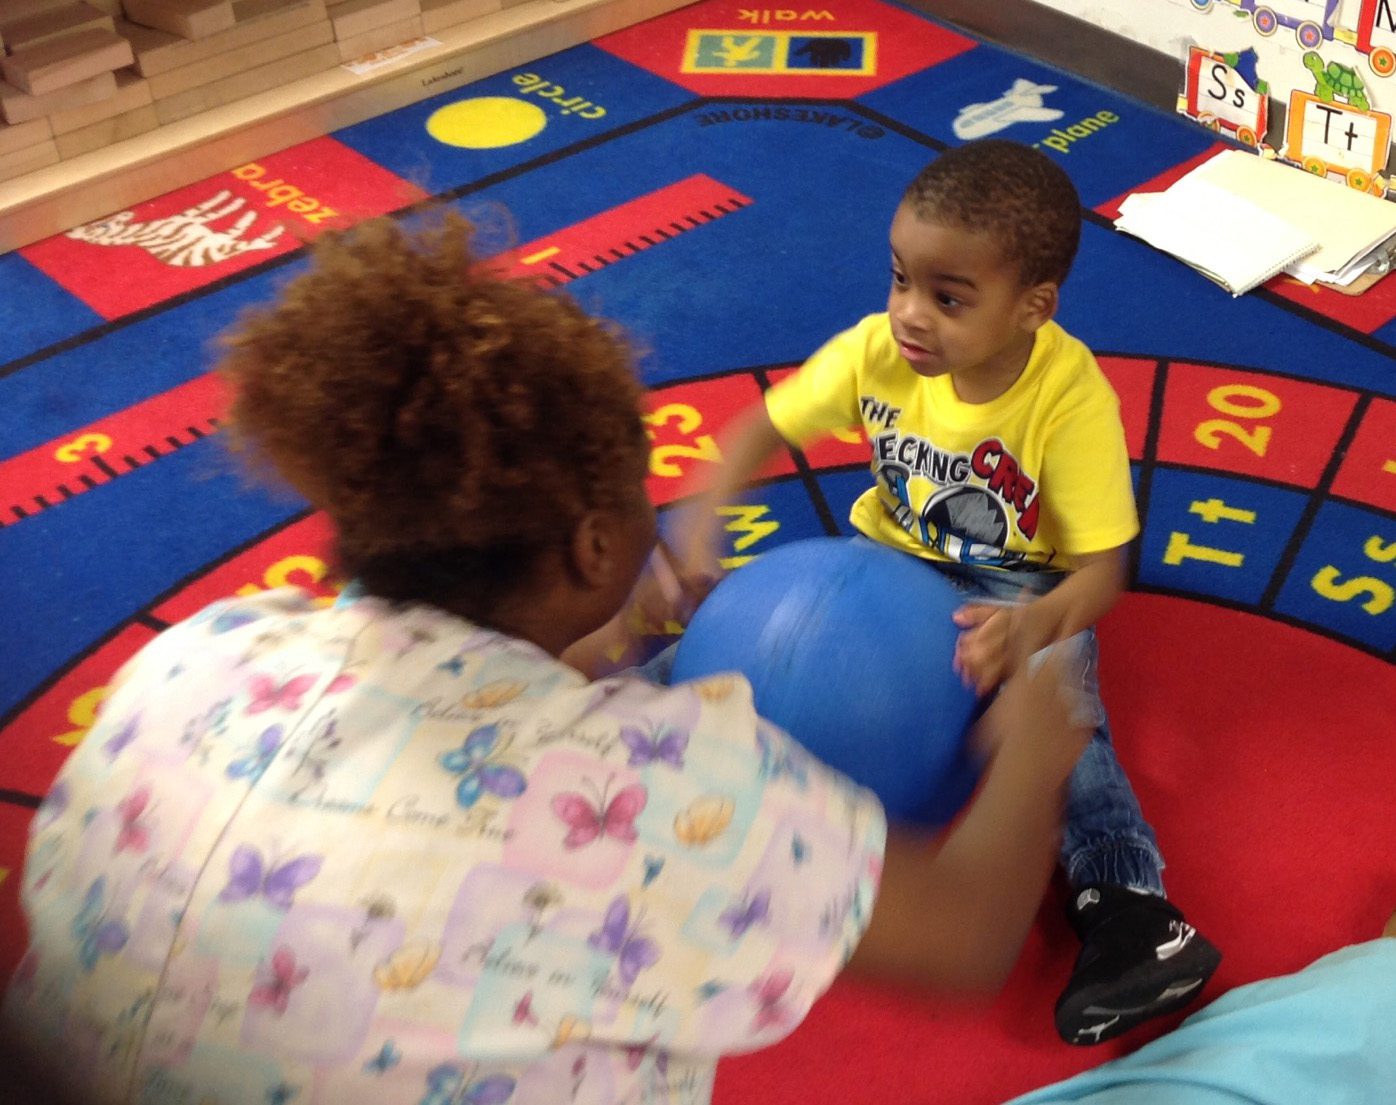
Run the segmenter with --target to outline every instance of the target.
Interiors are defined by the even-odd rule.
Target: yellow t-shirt
[[[772,423],[786,440],[797,447],[834,430],[861,424],[872,446],[871,469],[876,483],[855,502],[849,518],[858,531],[886,545],[934,560],[1020,570],[1073,568],[1073,557],[1122,546],[1139,532],[1126,444],[1116,395],[1087,347],[1051,321],[1039,329],[1026,370],[1007,392],[986,404],[968,404],[958,399],[949,375],[925,379],[911,370],[898,351],[886,313],[881,312],[833,338],[792,375],[767,391],[766,404]]]

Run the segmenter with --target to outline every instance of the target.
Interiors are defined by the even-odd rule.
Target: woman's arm
[[[941,989],[988,992],[1001,988],[1016,960],[1055,865],[1066,782],[1089,738],[1089,730],[1073,727],[1059,687],[1058,666],[1049,662],[1032,674],[1024,671],[1009,679],[981,722],[980,739],[997,748],[976,799],[940,846],[929,833],[903,827],[890,832],[879,894],[869,926],[848,966],[854,972]]]

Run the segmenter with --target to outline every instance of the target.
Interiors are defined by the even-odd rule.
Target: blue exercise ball
[[[783,545],[725,577],[698,608],[678,645],[672,676],[675,682],[728,671],[741,672],[752,684],[757,712],[785,730],[817,757],[877,794],[892,819],[942,826],[960,810],[974,789],[980,767],[966,740],[979,701],[951,669],[958,630],[951,615],[964,601],[935,569],[913,557],[861,539],[816,538]]]

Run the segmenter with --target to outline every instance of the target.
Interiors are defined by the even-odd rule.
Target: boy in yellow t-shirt
[[[946,151],[910,184],[890,226],[892,280],[887,309],[838,335],[736,421],[723,443],[724,462],[678,536],[681,575],[690,583],[710,582],[716,571],[717,513],[784,443],[796,448],[835,430],[861,424],[871,444],[874,484],[852,508],[851,523],[865,537],[927,560],[968,597],[958,614],[957,670],[984,695],[1034,653],[1068,639],[1085,655],[1084,699],[1098,728],[1072,778],[1060,859],[1073,892],[1067,912],[1084,945],[1056,1008],[1057,1030],[1068,1043],[1095,1044],[1194,999],[1221,957],[1164,896],[1159,849],[1114,751],[1095,681],[1094,623],[1113,606],[1127,583],[1127,545],[1139,531],[1117,398],[1088,348],[1052,321],[1080,239],[1080,199],[1066,174],[1046,155],[1017,143],[987,139]]]

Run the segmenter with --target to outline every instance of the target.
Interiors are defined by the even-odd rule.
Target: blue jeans
[[[1072,889],[1104,882],[1164,894],[1161,872],[1164,865],[1153,830],[1145,820],[1136,797],[1115,752],[1105,711],[1100,699],[1097,674],[1098,652],[1094,629],[1090,629],[1049,647],[1053,650],[1070,650],[1076,654],[1069,669],[1080,674],[1078,710],[1094,728],[1093,737],[1071,775],[1060,861]],[[1046,593],[1067,577],[1063,572],[1016,572],[936,562],[927,562],[969,600],[996,603],[1022,602]]]

